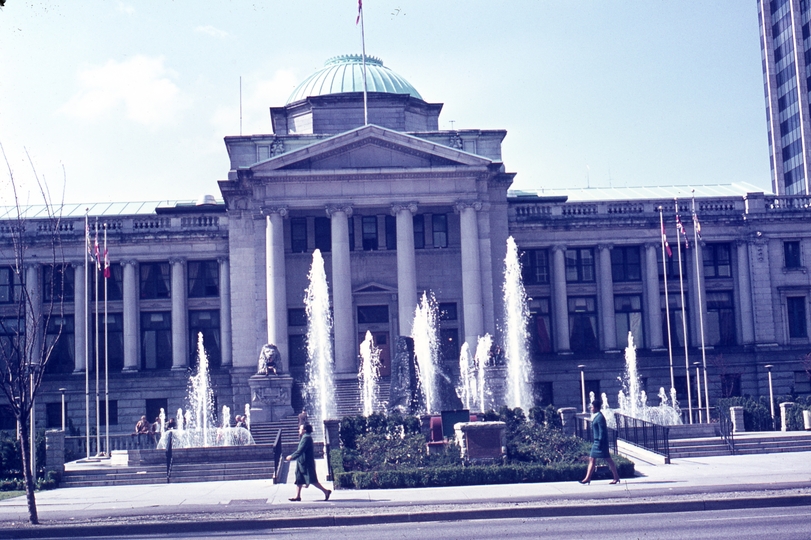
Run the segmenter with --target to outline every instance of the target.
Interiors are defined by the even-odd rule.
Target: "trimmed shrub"
[[[728,418],[730,417],[730,407],[735,406],[743,407],[744,415],[744,426],[746,431],[768,431],[773,430],[771,414],[768,402],[768,398],[755,399],[751,397],[731,397],[717,400],[716,406],[721,414]],[[776,406],[776,416],[780,416]]]

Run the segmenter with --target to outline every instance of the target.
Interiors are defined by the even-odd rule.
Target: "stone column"
[[[754,342],[754,322],[750,274],[748,246],[748,242],[741,240],[737,241],[737,278],[738,294],[740,301],[740,316],[742,325],[741,332],[742,344],[750,344]]]
[[[479,248],[479,239],[477,213],[481,208],[481,203],[477,201],[461,201],[456,203],[455,210],[460,214],[462,281],[464,329],[465,340],[472,348],[478,341],[478,337],[484,334],[482,284],[482,277]]]
[[[230,366],[232,363],[232,345],[231,320],[230,270],[229,261],[227,257],[218,257],[220,280],[219,286],[220,290],[220,321],[221,343],[221,366]]]
[[[335,348],[334,352],[336,373],[355,373],[357,368],[356,340],[354,322],[351,283],[351,273],[349,243],[348,217],[352,215],[352,206],[328,206],[326,210],[331,219],[332,265],[333,323]]]
[[[43,284],[41,282],[41,265],[35,263],[25,264],[25,286],[31,302],[33,310],[31,315],[26,317],[26,321],[34,320],[39,322],[42,312],[42,297],[41,293]],[[25,330],[27,339],[29,343],[34,343],[34,350],[39,350],[40,342],[46,329],[35,325],[26,324]]]
[[[188,365],[188,328],[187,317],[188,319],[186,296],[186,260],[181,258],[174,258],[169,260],[171,265],[171,297],[172,301],[171,308],[172,332],[172,370],[185,370]]]
[[[706,287],[703,269],[703,256],[701,242],[694,246],[691,239],[690,249],[683,249],[682,255],[685,259],[687,282],[685,286],[685,293],[689,293],[687,300],[691,317],[692,321],[688,321],[688,342],[692,347],[701,348],[701,321],[703,320],[706,329],[707,314],[706,307]],[[699,283],[701,287],[701,300],[699,303]],[[695,266],[698,259],[698,268]],[[701,314],[699,318],[699,310],[701,310]]]
[[[616,321],[614,306],[613,279],[612,273],[611,252],[612,246],[607,244],[598,245],[599,261],[599,271],[598,292],[600,300],[600,309],[601,329],[603,336],[603,346],[604,350],[617,350]]]
[[[123,371],[130,372],[139,370],[140,363],[139,350],[139,282],[137,278],[138,266],[136,260],[122,261],[123,271],[123,327],[124,349],[124,366]]]
[[[565,246],[557,245],[552,247],[553,259],[552,277],[553,293],[555,348],[556,352],[570,352],[567,287],[566,280],[565,253]]]
[[[415,253],[413,227],[413,215],[417,210],[417,203],[407,203],[395,204],[391,205],[391,212],[396,218],[397,266],[398,300],[399,335],[411,337],[414,314],[418,301],[417,294]]]
[[[267,343],[277,345],[281,358],[281,365],[279,371],[283,373],[289,372],[288,313],[286,290],[286,276],[283,227],[283,220],[289,214],[286,206],[281,207],[266,207],[261,209],[266,219],[265,251],[266,287]],[[259,351],[255,351],[258,359]]]
[[[657,249],[661,249],[661,244],[652,243],[648,243],[644,245],[646,261],[646,270],[644,283],[646,295],[646,320],[648,328],[648,346],[652,349],[662,348],[664,345],[662,327],[661,298],[658,273]]]
[[[74,368],[74,373],[79,373],[84,371],[87,347],[86,321],[87,317],[87,304],[88,300],[85,281],[86,277],[84,262],[72,263],[74,270],[75,287],[74,302],[74,340],[75,345]]]

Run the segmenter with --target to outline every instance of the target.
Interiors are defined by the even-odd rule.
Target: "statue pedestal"
[[[291,402],[292,394],[293,378],[286,375],[255,375],[251,376],[248,382],[251,390],[251,421],[260,423],[278,421],[294,414]]]

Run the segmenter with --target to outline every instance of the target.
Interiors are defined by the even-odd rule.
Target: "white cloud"
[[[132,6],[123,2],[119,1],[118,4],[118,10],[123,13],[127,15],[133,15],[135,12],[135,8]]]
[[[164,66],[164,59],[160,57],[151,58],[139,55],[122,62],[109,61],[103,66],[85,68],[79,72],[77,76],[80,88],[60,110],[66,114],[89,122],[122,107],[127,119],[148,126],[157,126],[171,124],[179,111],[189,106],[189,100],[171,79],[176,77],[176,73]]]
[[[228,36],[228,32],[218,29],[210,25],[204,26],[199,26],[195,28],[195,32],[204,33],[217,38],[224,38]]]

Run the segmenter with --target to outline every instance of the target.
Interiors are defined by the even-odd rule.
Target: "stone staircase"
[[[59,487],[80,487],[167,483],[165,465],[149,465],[137,467],[109,467],[68,471],[66,469]],[[171,483],[179,483],[236,480],[272,479],[274,475],[274,467],[272,461],[266,461],[233,463],[177,464],[172,466]]]
[[[734,435],[735,454],[755,454],[788,452],[811,451],[811,433],[805,432],[759,432],[755,433],[738,433]],[[729,446],[719,437],[701,437],[703,438],[680,439],[673,439],[669,441],[671,459],[730,455]]]
[[[299,439],[298,432],[298,420],[297,416],[289,416],[281,420],[272,422],[258,423],[255,422],[251,424],[251,432],[257,444],[267,444],[271,445],[275,442],[275,438],[279,429],[282,433],[282,450],[283,454],[289,454],[297,448]]]

